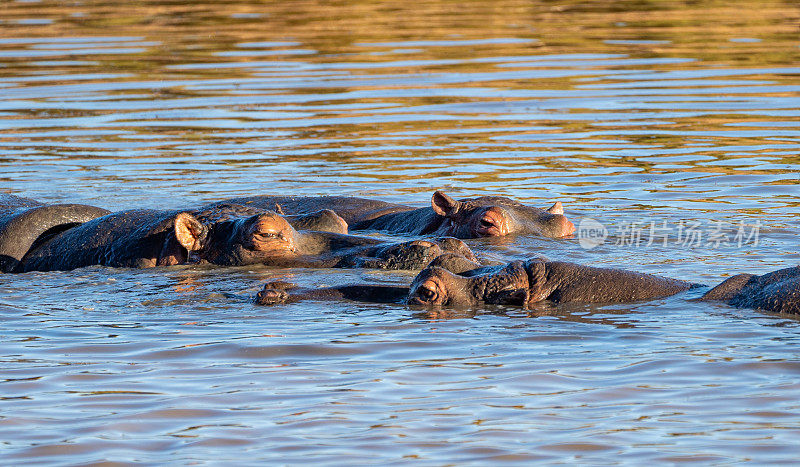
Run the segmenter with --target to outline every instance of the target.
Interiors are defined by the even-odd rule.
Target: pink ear
[[[446,217],[454,216],[460,207],[461,203],[442,192],[437,190],[433,195],[431,202],[434,212],[439,215]]]
[[[556,201],[549,209],[545,210],[551,214],[556,214],[563,215],[564,213],[562,204],[560,201]]]
[[[187,213],[183,212],[176,215],[174,222],[175,237],[183,247],[190,251],[195,251],[200,249],[207,233],[206,228],[195,217]]]

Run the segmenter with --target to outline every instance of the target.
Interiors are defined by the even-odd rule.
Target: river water
[[[422,206],[438,188],[458,198],[499,193],[543,208],[560,199],[583,235],[567,240],[528,238],[468,241],[487,260],[538,256],[657,273],[712,285],[737,272],[761,273],[797,264],[800,203],[800,40],[797,32],[800,10],[794,2],[541,1],[297,2],[96,2],[8,1],[0,9],[0,190],[48,202],[81,202],[116,210],[136,207],[175,208],[246,194],[357,195]],[[796,317],[687,301],[703,291],[632,305],[538,307],[532,310],[497,307],[429,312],[404,306],[343,302],[305,302],[260,308],[249,301],[265,280],[282,279],[313,287],[351,282],[408,283],[411,272],[182,267],[133,270],[92,267],[74,271],[0,275],[0,454],[7,464],[146,464],[254,465],[267,463],[384,464],[580,463],[593,464],[795,462],[800,454],[800,322]]]

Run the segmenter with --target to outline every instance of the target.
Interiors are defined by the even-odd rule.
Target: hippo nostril
[[[492,221],[486,218],[482,218],[484,219],[481,219],[480,224],[482,227],[489,228],[494,227],[495,225]]]

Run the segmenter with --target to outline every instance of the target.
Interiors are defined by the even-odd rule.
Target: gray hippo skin
[[[563,262],[554,262],[541,259],[518,261],[496,266],[481,266],[465,258],[457,259],[453,254],[445,254],[436,259],[414,279],[409,288],[365,285],[353,285],[316,289],[303,289],[281,281],[267,283],[255,298],[256,303],[264,305],[292,302],[302,299],[345,299],[387,303],[400,303],[439,307],[463,308],[487,304],[511,305],[526,307],[537,302],[624,303],[658,298],[676,294],[700,285],[674,279],[617,269],[598,268]],[[454,267],[462,273],[458,274],[446,269]]]
[[[206,213],[207,220],[211,220],[212,213],[216,213],[216,220],[220,220],[220,216],[227,218],[237,217],[247,217],[264,211],[274,211],[288,221],[295,230],[308,230],[347,234],[349,227],[346,221],[330,209],[322,209],[315,211],[310,211],[297,215],[285,215],[279,205],[274,203],[272,207],[267,207],[251,204],[244,205],[235,203],[221,202],[197,209],[188,209],[187,212],[201,212]]]
[[[445,253],[466,257],[477,263],[476,258],[468,246],[458,239],[446,237],[399,242],[389,242],[375,238],[314,231],[297,231],[277,214],[271,213],[240,220],[241,227],[233,229],[233,234],[216,236],[208,242],[207,252],[203,259],[216,264],[227,265],[262,264],[279,267],[347,268],[400,269],[418,270],[427,266],[432,260]]]
[[[262,305],[271,305],[281,303],[290,303],[305,299],[326,300],[346,300],[376,303],[404,303],[408,297],[409,287],[363,284],[349,284],[335,287],[313,288],[301,288],[295,284],[282,281],[273,281],[265,284],[255,298],[256,303]],[[427,267],[436,266],[458,273],[467,273],[480,271],[484,268],[492,267],[480,264],[472,253],[464,244],[455,239],[444,238],[439,240],[453,242],[444,248],[445,252],[439,255],[427,263]]]
[[[261,305],[271,305],[283,303],[291,303],[305,299],[318,300],[346,300],[375,303],[402,303],[408,295],[408,287],[377,285],[351,284],[335,287],[330,287],[315,289],[301,288],[294,284],[282,281],[273,281],[264,285],[261,291],[255,296],[255,303]]]
[[[67,229],[109,213],[108,210],[91,206],[78,204],[65,204],[47,205],[31,199],[0,193],[0,272],[11,272],[18,268],[22,259],[36,243]]]
[[[229,266],[259,264],[287,267],[366,267],[392,269],[421,269],[442,252],[452,252],[464,255],[473,255],[460,239],[444,238],[433,241],[421,240],[402,243],[389,243],[377,239],[326,232],[297,231],[283,217],[272,211],[227,204],[223,206],[196,211],[131,210],[106,215],[60,233],[29,253],[23,260],[20,271],[68,270],[91,265],[142,268],[200,262]]]
[[[557,202],[547,210],[527,206],[506,197],[483,197],[455,200],[441,191],[437,191],[433,194],[430,207],[419,208],[362,198],[336,196],[304,197],[257,196],[231,199],[222,202],[256,206],[273,210],[276,204],[287,214],[304,214],[321,209],[331,209],[344,219],[352,230],[378,230],[400,234],[447,236],[459,238],[472,238],[513,235],[534,235],[556,238],[571,235],[575,230],[574,225],[564,216],[561,203]]]
[[[792,267],[774,271],[764,275],[742,274],[730,277],[703,295],[699,300],[704,301],[721,301],[738,308],[750,308],[779,313],[785,313],[800,314],[800,267]]]
[[[482,304],[512,305],[526,307],[534,303],[545,301],[557,303],[575,302],[586,303],[624,303],[658,298],[676,294],[699,285],[679,280],[618,269],[592,267],[571,263],[535,259],[526,261],[515,261],[503,266],[477,269],[459,275],[437,266],[426,268],[412,281],[407,302],[411,304],[430,306],[466,307]]]

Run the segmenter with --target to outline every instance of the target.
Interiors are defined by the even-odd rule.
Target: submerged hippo
[[[107,209],[81,204],[63,204],[47,205],[32,199],[0,193],[0,271],[9,272],[26,269],[21,263],[25,255],[43,245],[45,241],[59,234],[91,220],[110,214]],[[294,228],[344,233],[348,232],[347,222],[330,210],[321,210],[303,215],[284,216]],[[249,207],[221,206],[213,210],[205,210],[208,215],[212,212],[223,213],[227,216],[253,214],[255,208]],[[118,221],[122,218],[114,218]]]
[[[407,303],[414,305],[458,307],[467,307],[485,304],[511,305],[526,307],[536,302],[549,301],[556,303],[572,302],[591,303],[620,303],[653,299],[676,294],[700,285],[674,279],[617,269],[589,267],[572,263],[546,261],[541,258],[525,261],[515,261],[505,265],[476,268],[457,274],[438,265],[430,266],[419,273],[408,288],[364,285],[351,285],[313,290],[301,289],[282,282],[267,283],[256,297],[256,303],[263,304],[283,303],[303,298],[341,298],[379,302]],[[469,261],[460,264],[465,266]]]
[[[104,215],[109,214],[108,210],[92,206],[77,204],[63,204],[47,205],[31,199],[0,193],[0,272],[10,272],[18,268],[22,259],[37,242],[41,242],[51,236],[80,224]]]
[[[106,215],[57,234],[27,254],[17,271],[67,270],[92,265],[141,268],[199,262],[228,265],[264,264],[291,267],[365,267],[395,269],[421,269],[442,252],[473,255],[467,246],[457,239],[421,240],[399,243],[388,243],[378,239],[326,232],[297,231],[281,216],[274,212],[255,208],[228,204],[197,211],[130,210]]]
[[[704,294],[699,300],[704,301],[722,301],[732,306],[740,308],[752,308],[771,312],[800,314],[800,267],[792,267],[774,271],[764,275],[740,274],[730,277]]]
[[[571,302],[592,303],[624,303],[658,298],[676,294],[700,285],[675,279],[618,269],[591,267],[572,263],[535,259],[526,261],[515,261],[503,266],[479,269],[460,274],[456,274],[441,267],[434,266],[424,269],[411,284],[408,299],[409,304],[436,306],[462,307],[487,304],[516,305],[526,307],[531,304],[544,301],[559,303]]]
[[[277,203],[285,213],[302,214],[325,208],[333,210],[347,222],[352,230],[378,230],[394,233],[421,235],[452,236],[458,238],[471,238],[528,234],[555,238],[571,235],[576,228],[564,215],[562,204],[558,201],[548,209],[529,207],[508,198],[490,196],[456,200],[441,191],[437,191],[433,194],[430,207],[419,208],[362,198],[336,196],[304,197],[257,196],[232,199],[223,202],[255,206],[272,209]]]
[[[271,305],[285,303],[290,303],[306,299],[319,300],[348,300],[375,303],[402,303],[408,295],[409,287],[380,285],[352,284],[314,289],[302,288],[295,284],[283,281],[270,281],[256,294],[255,303],[261,305]]]
[[[189,212],[198,213],[205,223],[209,223],[236,218],[247,217],[266,212],[274,212],[278,214],[290,224],[295,230],[309,230],[344,234],[348,233],[349,227],[346,221],[330,209],[323,209],[304,213],[300,215],[285,215],[280,209],[280,205],[275,205],[275,210],[260,207],[253,205],[244,205],[233,203],[218,203],[204,208],[185,210]]]

